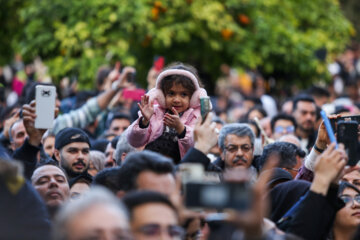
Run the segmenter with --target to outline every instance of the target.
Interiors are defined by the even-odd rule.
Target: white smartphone
[[[36,114],[37,116],[35,120],[35,128],[42,129],[48,129],[53,127],[53,125],[55,114],[56,89],[56,87],[54,86],[42,85],[37,85],[36,88],[36,98],[35,96],[36,104]]]

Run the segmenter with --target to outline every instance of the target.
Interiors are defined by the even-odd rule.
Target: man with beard
[[[297,126],[296,131],[296,135],[300,140],[302,149],[310,150],[314,144],[316,139],[316,132],[314,129],[316,118],[316,105],[314,100],[311,96],[307,95],[298,95],[293,102],[293,108],[292,115],[296,120]]]
[[[67,174],[69,179],[73,178],[81,174],[86,174],[89,164],[90,141],[87,135],[83,130],[76,128],[65,128],[56,135],[54,156],[60,163],[60,164]]]

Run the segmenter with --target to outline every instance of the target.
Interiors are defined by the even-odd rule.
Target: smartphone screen
[[[42,85],[37,85],[36,88],[36,114],[37,116],[35,120],[35,128],[42,129],[49,129],[53,127],[53,123],[55,115],[55,109],[56,91],[56,87],[54,86]]]

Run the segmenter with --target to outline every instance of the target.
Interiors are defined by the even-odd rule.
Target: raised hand
[[[122,71],[118,81],[118,87],[121,88],[126,88],[131,86],[131,82],[130,84],[127,79],[127,75],[130,73],[134,73],[136,72],[135,68],[127,66],[128,67],[124,67],[124,69]]]
[[[39,129],[35,128],[36,110],[36,103],[34,99],[30,104],[27,104],[23,105],[23,120],[25,129],[28,135],[28,139],[30,144],[34,146],[38,146],[40,145],[43,134],[48,130],[46,129]],[[59,109],[57,106],[55,109],[55,116],[57,116]]]
[[[347,157],[343,149],[343,145],[339,143],[339,149],[335,149],[335,143],[331,143],[328,147],[316,160],[315,169],[315,176],[311,188],[312,191],[321,194],[326,195],[329,187],[332,182],[336,181],[343,172],[345,166],[347,161]]]
[[[164,116],[164,124],[170,127],[175,129],[179,135],[180,134],[184,131],[184,129],[185,127],[181,121],[180,118],[179,114],[173,106],[172,110],[174,114],[172,114],[166,113]]]
[[[322,149],[326,149],[327,145],[330,144],[330,140],[327,133],[323,120],[319,127],[318,132],[317,138],[315,143],[318,148]],[[336,119],[341,115],[331,115],[330,114],[329,119]]]
[[[141,97],[141,100],[139,104],[138,102],[138,105],[142,114],[143,118],[142,117],[142,122],[145,126],[149,124],[150,119],[154,113],[154,108],[152,102],[149,101],[149,96],[145,95]]]
[[[252,200],[252,206],[247,210],[243,212],[229,211],[229,219],[227,219],[244,232],[245,236],[244,239],[262,239],[264,218],[268,210],[268,202],[266,198],[267,190],[267,185],[272,175],[273,171],[270,170],[273,169],[278,165],[278,159],[272,159],[267,161],[256,183],[253,185],[252,190],[253,199]],[[224,180],[230,182],[244,182],[244,180],[249,180],[250,176],[249,172],[243,169],[233,169],[224,173]]]
[[[212,115],[211,111],[206,117],[204,122],[205,123],[201,124],[202,121],[201,117],[198,121],[195,126],[194,131],[194,139],[195,143],[194,147],[205,154],[207,154],[213,146],[215,146],[217,142],[218,136],[215,129],[216,125],[215,123],[211,123]]]
[[[117,89],[129,87],[131,85],[127,80],[127,76],[129,73],[133,73],[136,72],[135,68],[127,66],[123,68],[122,72],[120,74],[120,69],[121,65],[118,61],[115,65],[114,69],[109,73],[108,78],[107,77],[108,82],[113,89]]]
[[[116,81],[119,78],[120,74],[121,63],[120,62],[116,62],[116,63],[113,70],[109,73],[108,77],[108,81],[109,80],[112,82]]]

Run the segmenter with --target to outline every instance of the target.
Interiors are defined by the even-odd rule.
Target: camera
[[[244,211],[250,208],[252,199],[251,189],[248,182],[240,183],[210,183],[190,182],[185,185],[185,205],[190,208],[205,208],[221,210],[224,209],[234,209],[240,211]]]
[[[360,122],[360,115],[348,115],[350,116],[345,116],[339,117],[335,119],[330,119],[331,126],[335,134],[337,131],[338,126],[337,128],[337,126],[340,121],[355,121],[359,126]]]
[[[127,74],[126,78],[128,82],[134,83],[136,79],[136,72],[131,72]]]
[[[224,209],[235,209],[239,211],[244,211],[250,208],[252,200],[252,193],[250,185],[248,182],[233,183],[231,182],[220,182],[221,178],[219,174],[214,172],[205,172],[203,165],[196,163],[184,163],[179,165],[179,170],[181,174],[184,196],[185,194],[185,205],[189,208],[204,208],[221,210]]]

